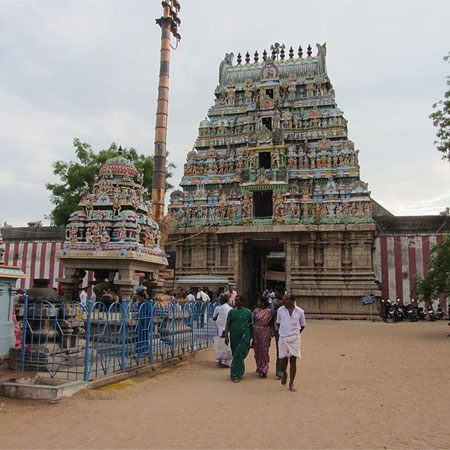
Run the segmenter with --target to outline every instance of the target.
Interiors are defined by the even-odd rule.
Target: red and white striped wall
[[[387,236],[378,236],[375,241],[374,267],[376,279],[381,282],[382,288],[382,298],[391,300],[391,301],[399,299],[406,303],[411,299],[417,299],[414,290],[414,285],[416,277],[424,278],[428,272],[430,257],[430,252],[433,245],[441,243],[443,239],[443,235],[389,235]]]
[[[64,267],[62,261],[56,258],[57,252],[63,248],[63,242],[39,242],[27,241],[21,242],[5,243],[5,248],[4,263],[15,266],[19,266],[26,275],[26,278],[17,281],[16,288],[27,289],[31,288],[33,284],[33,279],[41,278],[50,280],[50,287],[59,288],[56,279],[64,277]],[[89,282],[94,279],[93,272],[88,272],[83,281],[83,286],[88,286]]]
[[[407,303],[412,298],[416,298],[414,291],[414,284],[416,275],[422,278],[427,275],[432,245],[443,242],[443,235],[382,235],[375,238],[374,264],[375,278],[382,284],[382,298],[393,300],[399,299]],[[59,288],[56,279],[64,277],[64,267],[62,262],[56,258],[56,253],[63,248],[63,242],[42,242],[24,241],[22,242],[5,243],[5,250],[4,263],[20,267],[26,275],[25,279],[17,281],[16,288],[29,289],[33,284],[32,280],[36,278],[45,278],[50,279],[50,287]],[[93,272],[88,272],[82,283],[84,287],[90,286],[90,282],[94,279]],[[88,295],[92,295],[89,289]]]

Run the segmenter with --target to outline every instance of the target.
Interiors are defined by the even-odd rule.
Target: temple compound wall
[[[377,228],[374,252],[374,263],[375,277],[381,288],[382,298],[407,302],[412,298],[417,298],[413,288],[417,278],[423,279],[428,273],[431,252],[434,245],[441,243],[446,235],[450,235],[450,221],[447,210],[440,216],[412,216],[373,215]],[[444,302],[446,296],[441,296],[440,300]]]
[[[272,253],[274,263],[286,261],[286,272],[266,271],[271,280],[262,280],[271,286],[284,282],[286,287],[301,295],[301,303],[307,310],[332,311],[331,304],[326,305],[325,294],[333,288],[330,280],[340,262],[336,255],[345,256],[343,266],[348,271],[356,254],[349,253],[350,242],[335,240],[322,259],[323,263],[317,266],[315,257],[319,263],[322,250],[315,250],[315,246],[321,242],[322,231],[279,231],[271,229],[265,233],[261,228],[238,233],[236,228],[224,227],[180,229],[171,235],[171,240],[179,241],[166,249],[176,253],[176,266],[173,279],[167,280],[167,285],[171,290],[174,285],[180,291],[186,287],[175,282],[182,277],[205,275],[223,277],[236,284],[241,292],[247,295],[260,279],[262,270],[270,267],[272,257],[263,256]],[[397,216],[380,214],[373,216],[376,228],[374,240],[370,252],[373,257],[369,272],[373,271],[375,283],[383,299],[398,299],[408,302],[412,298],[416,298],[413,287],[416,275],[422,277],[427,275],[431,248],[450,233],[450,221],[447,216]],[[26,276],[17,280],[16,288],[30,289],[34,278],[48,278],[52,287],[59,287],[56,279],[65,277],[63,263],[54,254],[64,246],[65,227],[25,227],[2,229],[5,249],[4,263],[19,266]],[[366,312],[360,300],[353,298],[350,302],[349,313]],[[93,271],[88,271],[82,286],[89,286],[94,279]],[[313,309],[314,300],[311,289],[303,288],[304,285],[315,286],[316,301],[320,308]],[[336,306],[344,306],[338,294],[331,293]],[[316,272],[320,274],[315,283],[310,283]],[[346,279],[343,275],[340,282],[341,288]],[[193,232],[202,233],[192,239]],[[260,268],[260,264],[266,262],[266,267]],[[324,277],[324,272],[329,276],[328,281]],[[281,259],[276,257],[285,252]]]
[[[5,264],[19,266],[26,275],[17,281],[16,289],[28,289],[32,287],[34,278],[50,279],[50,286],[57,287],[56,279],[64,277],[64,267],[62,261],[56,258],[57,253],[63,248],[65,236],[65,229],[63,226],[59,227],[39,226],[22,227],[6,228],[2,229],[2,233],[4,244],[4,251],[3,260]],[[93,277],[91,273],[91,281]]]

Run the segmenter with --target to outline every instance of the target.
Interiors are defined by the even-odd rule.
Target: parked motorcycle
[[[417,306],[416,306],[410,302],[410,303],[405,304],[403,307],[403,311],[405,319],[414,322],[419,320],[418,315],[418,310]]]
[[[430,305],[428,305],[427,310],[428,319],[431,321],[435,321],[437,319],[436,314],[432,306]]]
[[[436,315],[437,320],[442,320],[444,317],[444,311],[441,304],[438,304],[437,308]]]
[[[380,302],[380,315],[384,321],[387,321],[389,311],[391,304],[390,300],[389,299],[387,300],[381,299]]]
[[[391,320],[394,322],[402,321],[404,318],[404,314],[402,308],[398,302],[396,303],[391,303],[388,299],[387,304],[387,316],[386,318]]]

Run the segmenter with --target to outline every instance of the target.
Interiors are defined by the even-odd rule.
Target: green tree
[[[95,153],[89,144],[82,142],[76,137],[73,142],[77,161],[63,162],[65,161],[57,161],[52,164],[53,174],[59,177],[60,183],[47,183],[45,188],[51,192],[51,201],[55,206],[50,215],[50,220],[53,225],[66,225],[70,214],[74,211],[78,209],[78,204],[83,193],[91,191],[93,187],[95,176],[108,159],[117,156],[118,146],[113,142],[109,148]],[[153,156],[149,156],[142,154],[138,154],[134,148],[123,148],[123,155],[127,158],[139,169],[143,169],[144,179],[144,196],[149,199],[151,198],[153,167]],[[167,179],[172,176],[171,170],[175,167],[172,163],[168,163],[167,168]],[[167,188],[172,188],[171,184],[167,183]]]
[[[434,104],[433,107],[436,110],[429,116],[432,120],[434,125],[437,129],[436,138],[438,139],[433,142],[437,145],[437,150],[443,153],[442,158],[447,159],[450,163],[450,89],[444,93],[444,99]],[[443,58],[446,62],[450,61],[450,53]],[[450,76],[447,76],[447,86],[450,86]]]
[[[435,299],[441,294],[450,294],[450,236],[445,236],[442,243],[432,247],[428,275],[423,279],[417,279],[415,285],[415,292],[421,300],[428,301]]]

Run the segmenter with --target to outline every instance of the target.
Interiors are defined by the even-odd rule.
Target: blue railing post
[[[205,319],[207,323],[206,330],[206,347],[210,346],[209,345],[209,319],[210,307],[210,303],[209,301],[206,305],[206,310]]]
[[[122,299],[122,330],[121,335],[122,345],[121,366],[121,370],[125,372],[126,346],[126,321],[127,307],[127,303],[126,299]]]
[[[89,380],[90,370],[89,357],[90,359],[90,343],[91,323],[91,319],[92,303],[86,305],[87,314],[86,325],[85,324],[86,329],[86,333],[85,337],[86,343],[85,351],[84,372],[84,381],[88,381]]]
[[[171,347],[172,357],[174,357],[175,353],[175,340],[176,332],[175,334],[176,329],[175,324],[176,326],[176,304],[173,300],[171,303],[172,307],[172,338]]]
[[[154,329],[154,311],[155,305],[154,301],[150,300],[146,300],[149,302],[151,301],[150,308],[150,323],[149,327],[150,339],[150,347],[149,349],[150,353],[149,358],[150,362],[153,362],[154,356],[153,346],[154,340],[153,341]]]
[[[24,293],[24,311],[22,329],[21,353],[20,356],[20,371],[24,371],[25,348],[26,336],[26,332],[28,324],[28,295]]]
[[[191,327],[192,333],[192,337],[191,342],[192,340],[191,347],[191,351],[194,351],[194,323],[197,324],[197,319],[195,316],[195,306],[196,306],[194,302],[192,302],[191,312],[192,310],[191,318],[191,322],[192,326]]]

